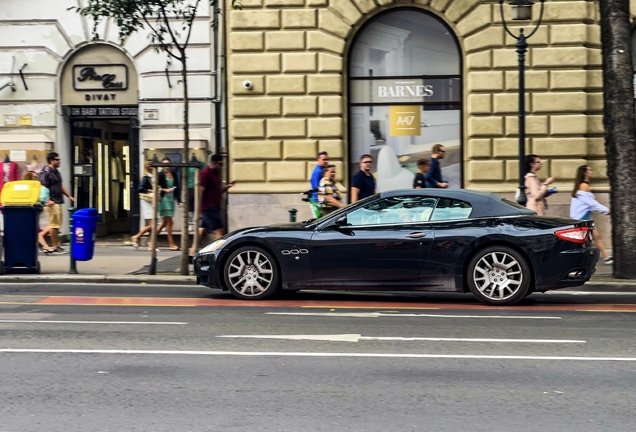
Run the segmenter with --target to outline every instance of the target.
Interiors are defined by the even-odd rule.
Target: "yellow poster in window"
[[[420,114],[421,106],[390,106],[389,120],[390,124],[390,136],[418,136],[421,134],[420,119]]]

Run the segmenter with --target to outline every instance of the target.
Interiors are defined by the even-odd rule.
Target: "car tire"
[[[277,290],[279,283],[279,272],[277,263],[274,257],[267,251],[257,246],[246,246],[233,251],[225,262],[223,273],[223,280],[227,288],[232,295],[240,299],[251,300],[261,300],[269,297]]]
[[[467,268],[466,275],[469,288],[479,301],[486,304],[504,306],[516,304],[532,291],[530,289],[532,276],[531,269],[524,256],[513,248],[502,246],[492,246],[480,250],[470,261]]]

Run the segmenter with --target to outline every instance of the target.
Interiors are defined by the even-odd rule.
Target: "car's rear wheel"
[[[467,269],[467,279],[468,285],[473,294],[482,302],[491,305],[513,305],[522,299],[530,292],[531,276],[531,270],[525,258],[518,252],[510,247],[502,246],[492,246],[479,251],[471,260]]]
[[[231,253],[226,262],[224,268],[224,282],[231,294],[240,299],[248,299],[253,300],[264,299],[272,295],[276,290],[279,283],[279,275],[277,265],[273,256],[265,250],[256,246],[247,246],[238,249]]]

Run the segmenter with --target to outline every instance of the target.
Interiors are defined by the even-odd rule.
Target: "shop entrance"
[[[71,151],[70,160],[72,160],[72,192],[76,200],[75,204],[77,208],[96,208],[100,217],[97,228],[97,236],[102,237],[117,234],[136,233],[139,223],[139,212],[134,193],[139,175],[139,166],[138,157],[139,151],[137,122],[136,118],[129,119],[113,118],[85,119],[71,117]]]

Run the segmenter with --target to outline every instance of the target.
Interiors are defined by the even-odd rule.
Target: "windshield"
[[[346,212],[350,211],[353,206],[363,205],[368,202],[369,202],[378,197],[378,195],[372,195],[356,202],[356,203],[346,205],[346,206],[335,211],[327,215],[324,215],[317,219],[309,221],[313,224],[315,223],[317,224],[322,222],[328,219],[333,217],[337,218],[341,215],[345,214]]]

